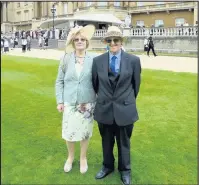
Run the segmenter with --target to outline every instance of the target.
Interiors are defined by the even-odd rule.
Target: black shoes
[[[97,174],[95,177],[95,179],[101,179],[105,177],[114,171],[113,169],[110,169],[103,167],[102,168]]]
[[[95,177],[95,179],[100,179],[104,178],[115,170],[106,168],[105,169],[104,165],[100,171],[99,171]],[[130,185],[131,183],[131,174],[128,170],[128,172],[126,171],[124,172],[120,172],[121,174],[121,180],[123,185]]]
[[[122,174],[121,172],[121,180],[123,184],[124,185],[130,185],[131,183],[131,177],[130,173],[126,174]]]

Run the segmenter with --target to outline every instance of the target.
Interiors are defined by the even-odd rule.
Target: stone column
[[[124,2],[124,7],[128,7],[130,2]]]
[[[129,2],[129,8],[136,6],[136,2]]]
[[[38,2],[34,2],[33,5],[33,15],[34,13],[33,18],[37,18],[38,16]]]
[[[113,1],[109,1],[108,3],[108,7],[113,8],[114,6],[114,2]]]
[[[45,3],[46,2],[41,2],[41,9],[42,9],[41,13],[41,17],[43,17],[45,14],[44,15],[45,11],[44,13],[45,9],[44,7]]]
[[[198,22],[198,4],[199,3],[195,2],[194,11],[194,18],[193,22],[194,20],[193,24],[194,26],[197,20]]]
[[[73,12],[76,8],[77,10],[77,2],[73,2]]]
[[[71,14],[74,12],[73,5],[74,7],[73,3],[75,2],[68,2],[68,13]]]
[[[48,6],[48,2],[44,2],[44,16],[47,16],[48,14],[48,8],[47,10]]]
[[[82,2],[79,2],[78,0],[78,8],[81,8],[82,6]]]
[[[46,2],[46,10],[47,14],[45,15],[49,16],[49,2]]]
[[[3,2],[3,10],[2,8],[3,12],[3,22],[7,22],[7,11],[6,2]]]

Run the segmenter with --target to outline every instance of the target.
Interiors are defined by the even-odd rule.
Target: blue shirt
[[[121,49],[115,56],[117,57],[115,63],[115,71],[118,73],[120,69],[121,53]],[[114,56],[109,50],[109,67],[111,63],[111,58]]]

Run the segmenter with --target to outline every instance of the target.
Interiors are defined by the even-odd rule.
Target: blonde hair
[[[82,36],[80,32],[78,32],[73,38],[71,41],[72,42],[72,46],[75,50],[75,46],[74,41],[73,39],[77,36],[79,35],[81,37],[85,39],[86,39],[86,50],[89,46],[89,42],[86,37]]]

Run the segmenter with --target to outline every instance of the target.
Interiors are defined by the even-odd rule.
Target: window
[[[68,14],[68,4],[66,3],[64,3],[64,8],[63,6],[64,10],[63,14]]]
[[[155,20],[155,27],[160,27],[164,26],[164,21],[162,20]]]
[[[20,6],[20,2],[18,3],[17,4],[17,8],[21,7]]]
[[[184,24],[185,23],[185,19],[183,18],[179,18],[175,19],[175,26],[180,26]]]
[[[24,21],[30,20],[29,19],[29,10],[25,10],[24,13]]]
[[[137,2],[137,6],[143,6],[143,2]]]
[[[98,6],[107,6],[108,5],[107,2],[98,1]]]
[[[88,7],[92,5],[92,2],[86,2],[86,6]]]
[[[114,2],[114,6],[119,7],[120,7],[120,2]]]
[[[17,12],[17,21],[21,21],[21,12]]]
[[[144,25],[144,21],[140,20],[139,20],[137,21],[136,22],[136,26],[143,27]]]

